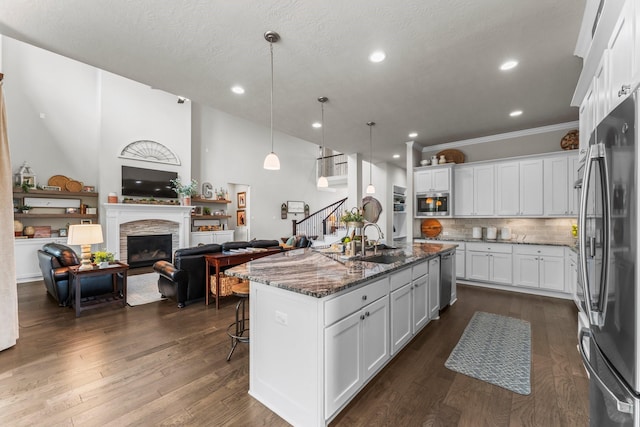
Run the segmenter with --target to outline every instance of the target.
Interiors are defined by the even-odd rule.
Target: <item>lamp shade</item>
[[[72,245],[88,245],[100,243],[104,242],[103,238],[102,229],[100,224],[77,224],[69,226],[69,230],[67,244]]]
[[[319,188],[327,188],[328,186],[328,181],[326,177],[322,176],[318,179],[317,186]]]
[[[265,158],[263,166],[264,169],[269,170],[280,170],[280,162],[278,157],[274,152],[270,152]]]
[[[369,184],[366,189],[366,194],[375,194],[375,187],[371,184]]]

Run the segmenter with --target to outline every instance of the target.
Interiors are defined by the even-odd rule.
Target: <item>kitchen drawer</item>
[[[412,279],[414,280],[427,274],[429,269],[428,265],[428,261],[425,261],[418,264],[415,264],[412,268]]]
[[[512,253],[512,245],[510,244],[499,243],[479,242],[467,242],[466,245],[466,251],[477,251],[493,253]]]
[[[564,247],[560,246],[534,245],[515,245],[514,253],[518,255],[538,255],[553,256],[564,257]]]
[[[389,292],[389,276],[376,280],[371,283],[340,296],[326,302],[324,307],[325,315],[325,327],[345,317],[384,296],[386,297]]]
[[[391,291],[393,291],[411,282],[412,278],[412,268],[407,268],[402,270],[391,273],[390,279]]]

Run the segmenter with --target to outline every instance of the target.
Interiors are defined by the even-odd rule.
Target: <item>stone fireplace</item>
[[[121,204],[105,203],[106,229],[105,241],[107,250],[114,252],[116,258],[124,261],[128,260],[127,245],[127,236],[158,235],[171,235],[171,250],[169,255],[170,259],[174,250],[189,246],[190,230],[191,206],[129,204]]]

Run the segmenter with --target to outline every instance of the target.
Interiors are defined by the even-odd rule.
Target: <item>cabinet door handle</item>
[[[360,317],[361,320],[364,320],[365,318],[364,314],[363,316],[362,314]]]
[[[362,298],[362,300],[367,300],[367,296],[365,295],[363,295]]]
[[[365,316],[368,317],[370,316],[370,314],[367,310],[367,312],[365,312]]]

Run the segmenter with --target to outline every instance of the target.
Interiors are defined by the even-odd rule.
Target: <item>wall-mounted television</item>
[[[172,186],[170,181],[177,178],[177,172],[148,169],[126,166],[122,166],[122,196],[152,197],[157,198],[177,198],[177,194],[173,191]]]

